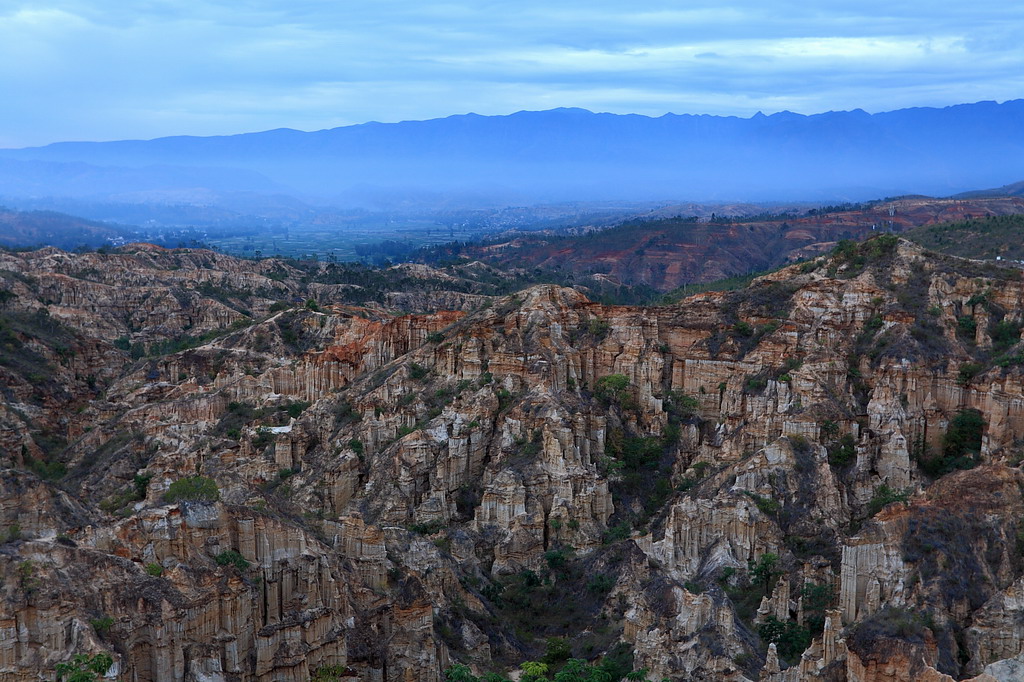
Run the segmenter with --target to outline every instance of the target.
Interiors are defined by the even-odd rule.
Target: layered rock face
[[[507,297],[437,296],[448,309],[403,316],[331,301],[332,285],[283,263],[238,261],[206,252],[146,251],[107,255],[45,252],[2,255],[9,346],[2,421],[0,678],[34,680],[77,653],[111,652],[119,680],[259,680],[342,679],[439,681],[453,662],[502,673],[552,650],[549,638],[565,638],[573,656],[592,659],[632,652],[632,666],[653,680],[1014,680],[1024,642],[1024,561],[1021,557],[1024,284],[1018,271],[927,254],[908,243],[885,236],[755,280],[746,290],[702,294],[672,306],[644,308],[595,304],[578,290],[540,285]],[[389,300],[424,303],[415,291],[399,291]]]

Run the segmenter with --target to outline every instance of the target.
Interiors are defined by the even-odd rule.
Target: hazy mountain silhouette
[[[67,142],[36,148],[0,151],[0,196],[103,196],[142,192],[170,192],[179,197],[184,190],[273,193],[335,203],[357,203],[368,193],[378,198],[416,193],[440,196],[450,193],[524,201],[623,199],[763,200],[772,199],[858,199],[906,193],[941,195],[1006,184],[1024,177],[1024,99],[1002,103],[984,102],[941,108],[914,108],[872,115],[860,110],[806,116],[788,112],[746,118],[671,114],[655,118],[637,115],[598,114],[579,109],[558,109],[501,116],[460,115],[435,120],[361,124],[309,133],[286,129],[219,137],[169,137],[147,141]]]

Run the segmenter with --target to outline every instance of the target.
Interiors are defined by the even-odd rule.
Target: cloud
[[[64,139],[113,139],[180,134],[223,134],[279,127],[322,128],[371,120],[426,118],[470,111],[489,114],[563,106],[658,115],[665,112],[746,115],[789,108],[806,112],[860,107],[871,111],[1019,97],[1024,53],[1017,37],[1024,26],[1024,5],[984,0],[970,3],[840,1],[808,7],[804,2],[691,2],[682,10],[676,1],[651,0],[640,11],[612,1],[427,3],[404,0],[359,0],[343,3],[326,0],[218,0],[118,2],[111,0],[39,0],[0,10],[0,89],[9,93],[0,132],[0,146],[37,144]]]

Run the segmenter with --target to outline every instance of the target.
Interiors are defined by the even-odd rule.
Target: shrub
[[[839,433],[839,424],[832,420],[824,420],[820,425],[820,432],[823,437],[830,438],[835,438]]]
[[[310,403],[305,401],[295,401],[284,407],[290,418],[297,418],[301,415],[303,411],[309,407]]]
[[[883,484],[877,488],[872,498],[867,505],[867,513],[868,517],[874,516],[882,509],[889,504],[896,502],[907,502],[909,495],[909,491],[892,490],[888,485]]]
[[[852,434],[846,433],[839,439],[828,446],[828,460],[831,465],[839,467],[844,467],[851,463],[856,457],[856,443]]]
[[[779,567],[779,555],[772,553],[764,553],[757,560],[749,562],[748,568],[752,580],[756,583],[760,583],[766,595],[770,595],[772,585],[776,578],[783,574]]]
[[[153,477],[153,474],[136,474],[133,479],[134,493],[134,497],[137,501],[146,499],[149,484]]]
[[[333,665],[321,665],[314,670],[311,678],[313,682],[339,682],[343,675],[347,679],[355,676],[355,672],[351,669],[339,664]],[[445,677],[449,680],[454,680],[458,682],[473,682],[476,678],[471,676],[469,677]],[[454,666],[448,670],[459,668],[465,668],[466,672],[469,673],[469,668],[465,666]]]
[[[630,382],[628,377],[622,374],[611,374],[598,379],[596,383],[594,394],[597,398],[606,404],[610,404],[613,402],[621,402],[629,396],[628,391]]]
[[[773,616],[769,616],[758,628],[758,633],[762,640],[769,643],[776,643],[777,649],[780,656],[787,661],[792,661],[801,655],[811,642],[811,634],[807,629],[792,621],[781,622]]]
[[[957,333],[966,340],[973,342],[975,335],[977,326],[973,317],[965,315],[959,317],[957,320]]]
[[[156,563],[148,563],[145,567],[146,573],[151,576],[157,577],[161,576],[163,572],[163,568],[160,564]]]
[[[698,399],[687,395],[681,391],[674,390],[669,392],[666,398],[666,405],[665,409],[671,414],[681,419],[685,419],[696,415],[700,407],[700,403]]]
[[[592,336],[597,340],[602,340],[606,337],[610,330],[610,324],[607,322],[598,318],[592,318],[588,321],[587,328],[587,333]]]
[[[759,510],[766,515],[774,515],[779,511],[781,506],[779,502],[769,497],[765,497],[749,491],[744,491],[755,503]]]
[[[231,565],[235,567],[241,572],[250,567],[250,562],[243,557],[240,553],[234,550],[228,550],[218,554],[215,558],[216,564],[223,566]]]
[[[565,569],[568,563],[570,556],[570,551],[564,548],[545,551],[544,558],[550,569],[557,572]]]
[[[749,337],[753,336],[755,330],[750,324],[742,321],[735,323],[732,331],[737,335],[743,337]]]
[[[513,401],[513,396],[511,392],[504,388],[500,388],[495,392],[499,402],[498,407],[499,411],[503,411],[510,407]]]
[[[951,421],[943,440],[943,448],[944,456],[948,459],[955,459],[969,455],[975,457],[980,453],[985,422],[980,411],[973,409],[966,409],[958,412]]]
[[[433,343],[435,344],[443,342],[445,338],[445,336],[439,332],[433,332],[427,335],[426,340],[429,343]]]
[[[991,332],[991,336],[994,349],[997,351],[1003,350],[1014,345],[1020,340],[1021,330],[1021,324],[1002,320],[994,325]]]
[[[984,364],[973,362],[968,362],[960,365],[958,376],[958,383],[962,385],[968,384],[976,376],[984,370]]]
[[[767,379],[759,376],[752,376],[747,379],[745,383],[745,390],[750,393],[757,393],[767,387]]]
[[[614,578],[603,573],[599,573],[590,578],[587,584],[587,588],[590,592],[601,595],[608,593],[612,590],[616,582]]]
[[[618,524],[610,528],[605,532],[603,540],[605,544],[610,544],[618,541],[627,539],[631,536],[632,530],[631,526],[628,521],[623,521]]]
[[[177,480],[172,483],[165,494],[165,500],[169,503],[181,501],[214,502],[220,500],[220,492],[215,480],[201,476],[195,476]]]
[[[835,603],[835,591],[833,586],[828,583],[821,584],[805,583],[801,591],[806,620],[812,635],[817,635],[823,630],[826,611]]]
[[[100,618],[92,619],[89,622],[96,632],[102,636],[110,630],[114,622],[113,617],[105,616]]]
[[[923,442],[914,444],[914,453],[921,469],[931,476],[936,477],[953,471],[973,468],[979,460],[985,422],[980,412],[974,409],[965,409],[957,413],[950,422],[947,432],[944,436],[942,450],[937,453],[926,447]]]
[[[549,637],[546,642],[546,651],[541,661],[550,665],[555,665],[568,659],[572,653],[569,641],[561,637]]]
[[[425,522],[411,524],[408,528],[408,530],[421,535],[433,535],[446,527],[444,521],[440,520],[433,520]]]
[[[113,657],[105,651],[94,655],[76,654],[70,662],[58,663],[55,668],[57,682],[96,682],[100,677],[105,675],[113,664]]]

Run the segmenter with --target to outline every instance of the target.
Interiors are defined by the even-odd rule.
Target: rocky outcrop
[[[980,264],[935,258],[890,237],[768,275],[740,292],[707,292],[676,305],[647,308],[596,304],[576,290],[547,285],[488,301],[452,291],[450,311],[398,315],[345,303],[345,287],[275,261],[239,261],[207,252],[139,248],[113,255],[42,252],[0,255],[0,268],[12,272],[8,311],[33,315],[45,305],[64,331],[60,345],[23,326],[18,340],[69,381],[67,393],[38,389],[18,367],[4,369],[0,524],[16,529],[0,547],[4,569],[0,677],[31,680],[77,652],[111,651],[123,679],[308,680],[321,666],[377,681],[438,680],[453,661],[502,672],[543,654],[548,637],[568,637],[573,654],[595,659],[621,642],[653,679],[815,681],[1006,678],[1022,648],[1018,520],[1022,513],[1020,458],[1024,432],[1020,337],[1024,292],[1019,276]],[[173,483],[196,475],[215,482],[218,500],[167,501]],[[422,292],[404,292],[409,309],[421,309]],[[396,278],[438,277],[415,269],[394,272]],[[44,439],[43,427],[59,431],[67,446]]]

